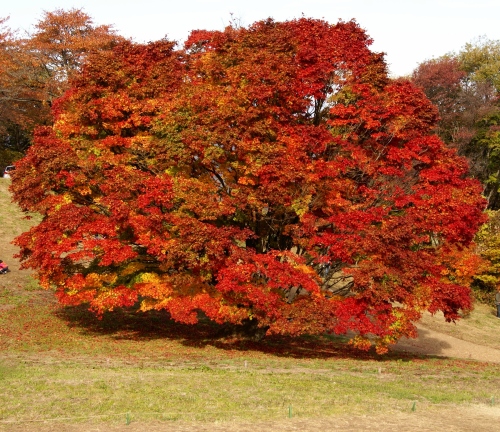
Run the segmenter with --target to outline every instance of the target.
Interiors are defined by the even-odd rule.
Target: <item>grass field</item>
[[[500,405],[500,365],[450,359],[391,354],[384,356],[356,351],[343,344],[340,338],[318,337],[287,338],[274,337],[255,342],[218,337],[216,328],[208,322],[195,328],[174,323],[161,313],[139,314],[129,311],[116,311],[99,320],[83,308],[61,308],[55,303],[52,292],[40,291],[27,270],[20,270],[12,255],[17,250],[8,242],[30,225],[10,201],[6,180],[0,179],[0,257],[11,264],[12,272],[0,277],[0,430],[38,430],[48,422],[57,429],[70,425],[81,431],[93,426],[105,429],[120,425],[167,425],[169,431],[176,423],[189,422],[200,425],[239,421],[251,422],[331,418],[336,416],[397,415],[415,412],[448,412],[472,405],[486,407]],[[441,324],[440,328],[457,336],[470,333],[475,342],[499,348],[500,339],[489,310],[480,307],[465,320],[458,335],[455,326]]]

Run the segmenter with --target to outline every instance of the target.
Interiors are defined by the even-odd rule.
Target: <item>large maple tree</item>
[[[59,300],[66,305],[88,304],[98,315],[113,308],[140,305],[140,310],[165,310],[177,321],[195,324],[202,313],[217,323],[254,323],[269,334],[352,333],[355,345],[364,349],[375,343],[380,352],[403,336],[415,336],[414,323],[424,311],[443,311],[447,320],[459,319],[459,310],[471,308],[468,283],[479,259],[470,251],[470,243],[481,222],[484,204],[479,183],[467,177],[467,163],[431,133],[438,113],[421,91],[408,81],[389,79],[383,55],[370,51],[371,40],[355,22],[328,23],[305,18],[287,22],[263,21],[246,28],[227,27],[224,31],[193,31],[182,49],[165,40],[145,45],[124,42],[111,51],[93,55],[65,95],[54,104],[55,126],[38,129],[34,145],[18,166],[11,190],[22,209],[42,213],[43,221],[16,240],[25,267],[36,269],[42,286],[55,288]]]

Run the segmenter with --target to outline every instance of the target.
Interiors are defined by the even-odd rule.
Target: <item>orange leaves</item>
[[[137,292],[121,285],[108,289],[99,291],[92,299],[90,302],[90,309],[99,315],[106,311],[110,311],[118,307],[131,307],[137,302],[138,298]]]
[[[455,245],[441,248],[438,255],[439,259],[436,263],[442,267],[441,274],[444,278],[461,285],[469,286],[474,276],[479,273],[485,264],[484,260],[478,255],[476,253],[476,246],[473,242],[469,247],[465,248],[457,247]]]
[[[136,279],[134,286],[134,288],[142,299],[141,304],[141,310],[145,311],[153,309],[167,309],[174,293],[174,288],[167,277],[164,277],[155,273],[141,273]]]

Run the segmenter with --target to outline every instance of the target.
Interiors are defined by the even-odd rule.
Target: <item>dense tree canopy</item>
[[[482,220],[481,184],[467,177],[467,163],[432,133],[438,113],[419,88],[405,80],[389,80],[383,55],[369,51],[371,41],[355,22],[328,23],[305,18],[287,22],[261,21],[247,28],[192,32],[183,50],[166,40],[144,45],[123,42],[112,50],[93,54],[64,96],[54,103],[55,126],[37,129],[34,146],[19,164],[11,189],[23,210],[42,213],[43,221],[16,240],[25,266],[36,269],[43,287],[55,287],[59,300],[66,305],[87,304],[98,314],[114,308],[139,304],[141,310],[166,310],[177,322],[196,323],[200,312],[219,323],[254,322],[269,334],[286,333],[355,332],[354,344],[364,349],[374,342],[380,351],[403,336],[416,334],[412,323],[426,310],[443,311],[447,320],[457,319],[459,310],[470,308],[468,282],[478,260],[468,247]]]

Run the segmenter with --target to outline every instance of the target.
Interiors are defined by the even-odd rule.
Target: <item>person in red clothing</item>
[[[0,274],[3,274],[8,272],[9,271],[8,269],[8,265],[6,263],[1,260],[0,261]]]

